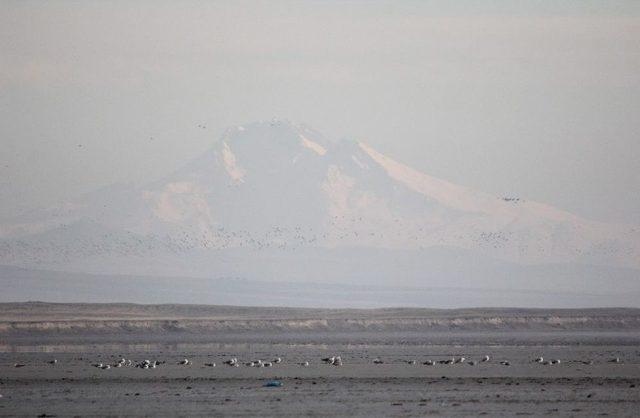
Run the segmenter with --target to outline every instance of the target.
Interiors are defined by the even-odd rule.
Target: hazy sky
[[[307,123],[332,138],[346,137],[364,140],[384,153],[432,175],[499,195],[513,195],[549,203],[593,219],[640,224],[640,1],[514,1],[262,2],[59,1],[0,1],[0,215],[9,215],[32,205],[45,205],[118,181],[144,183],[170,171],[206,150],[227,126],[276,117]]]

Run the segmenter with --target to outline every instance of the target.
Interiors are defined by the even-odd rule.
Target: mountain
[[[270,121],[229,128],[210,150],[166,177],[144,186],[118,185],[92,192],[58,207],[34,211],[0,222],[0,265],[102,274],[130,274],[205,277],[242,277],[257,280],[344,282],[425,286],[451,284],[473,288],[493,286],[496,281],[516,289],[540,278],[541,270],[547,276],[597,272],[593,280],[609,280],[623,270],[626,282],[640,270],[640,228],[590,221],[558,209],[518,197],[499,197],[475,191],[426,175],[384,155],[365,143],[350,140],[328,141],[316,130],[284,121]]]

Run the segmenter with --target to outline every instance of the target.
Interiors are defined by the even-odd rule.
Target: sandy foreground
[[[289,310],[232,312],[225,308],[212,308],[188,317],[189,321],[206,316],[207,325],[181,326],[185,312],[172,318],[169,310],[159,308],[129,308],[128,314],[118,307],[98,306],[91,308],[37,306],[21,317],[17,305],[0,307],[0,416],[76,416],[101,415],[192,416],[236,415],[241,416],[427,416],[523,416],[637,416],[640,409],[640,335],[634,321],[637,311],[542,312],[503,311],[497,317],[530,318],[531,323],[545,324],[544,317],[567,326],[528,325],[496,327],[496,313],[439,311],[385,312],[376,311],[304,312]],[[389,325],[351,330],[339,325],[292,330],[281,324],[274,329],[264,329],[264,318],[281,321],[315,319],[314,315],[337,320],[368,320]],[[172,321],[174,331],[150,322],[146,333],[141,323],[127,328],[132,309],[137,321],[144,310],[147,320]],[[163,362],[154,369],[114,366],[122,358],[131,359],[134,364],[147,360]],[[616,329],[593,326],[604,320],[597,315],[615,318],[617,312],[627,325]],[[477,326],[445,329],[443,324],[461,317]],[[279,356],[283,362],[269,367],[250,367],[243,364],[255,360],[272,361]],[[422,365],[428,360],[444,360],[465,357],[464,363],[449,365]],[[340,354],[343,366],[325,365],[320,359]],[[225,321],[241,320],[242,328],[226,322],[223,328],[211,324],[223,315]],[[531,361],[537,357],[562,360],[558,365],[544,365]],[[119,327],[108,327],[92,322],[117,319]],[[226,366],[223,362],[235,356],[239,359],[240,367]],[[279,387],[264,387],[267,382],[277,380],[283,384]],[[492,356],[489,362],[469,365],[487,355]],[[113,366],[106,370],[93,367],[97,362]],[[81,321],[78,328],[68,328],[68,321]],[[185,366],[177,364],[186,357],[193,364]],[[579,328],[571,318],[580,318],[584,326]],[[476,320],[490,318],[488,323]],[[377,358],[384,364],[373,364]]]

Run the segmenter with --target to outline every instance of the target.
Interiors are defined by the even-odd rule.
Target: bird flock
[[[122,358],[114,364],[102,363],[94,363],[93,366],[102,370],[107,370],[112,368],[127,367],[131,367],[145,369],[154,369],[166,363],[166,361],[151,361],[147,359],[140,362],[134,362],[130,359]],[[282,357],[277,357],[269,361],[261,359],[244,362],[244,366],[249,367],[272,367],[283,362]],[[240,367],[241,363],[236,356],[223,361],[223,364],[230,367]],[[177,365],[184,366],[189,366],[194,365],[192,361],[186,358],[177,362]],[[336,365],[342,365],[341,357],[337,357],[331,357],[331,364]],[[205,362],[202,366],[209,367],[216,367],[216,362]],[[305,361],[297,364],[306,367],[311,363]],[[53,364],[57,363],[57,360],[53,360],[48,363]],[[25,365],[16,365],[16,367],[21,367]]]
[[[464,364],[465,362],[472,366],[476,365],[480,362],[489,362],[492,357],[485,355],[482,359],[478,361],[474,360],[467,361],[466,357],[452,357],[447,359],[441,360],[427,360],[421,364],[428,366],[433,366],[437,364],[444,365]],[[500,363],[503,364],[503,362]]]
[[[115,362],[105,363],[100,362],[91,364],[94,367],[101,370],[108,370],[114,368],[130,367],[144,369],[154,369],[166,364],[166,361],[154,360],[150,360],[146,359],[138,362],[124,357]],[[426,366],[466,364],[471,366],[475,366],[482,363],[490,363],[492,359],[488,354],[477,360],[470,360],[462,356],[458,357],[454,356],[445,359],[435,360],[430,359],[420,363]],[[239,367],[243,364],[245,367],[264,368],[268,368],[283,363],[282,357],[276,357],[271,360],[258,359],[242,362],[236,357],[232,357],[222,362],[227,367]],[[319,359],[322,364],[337,366],[343,366],[343,361],[341,355],[335,355]],[[530,362],[546,366],[549,365],[559,365],[563,363],[560,359],[556,359],[546,360],[544,357],[540,356],[531,360]],[[594,360],[571,360],[566,363],[576,363],[586,365],[594,365]],[[194,365],[192,361],[186,358],[175,363],[180,366],[189,366]],[[377,357],[373,359],[372,363],[376,365],[381,365],[387,363],[383,359]],[[621,363],[620,357],[614,357],[606,360],[606,363],[613,363],[617,364]],[[303,367],[310,367],[310,362],[306,360],[294,364]],[[508,366],[512,364],[510,360],[498,360],[497,364]],[[403,360],[404,364],[413,365],[418,364],[417,360],[412,359],[408,360]],[[206,362],[202,364],[205,367],[216,367],[216,362]],[[46,361],[47,364],[54,365],[58,364],[57,358]],[[18,368],[27,366],[23,363],[15,363],[13,367]]]

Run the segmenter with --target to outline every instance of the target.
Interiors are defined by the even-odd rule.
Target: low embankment
[[[366,310],[332,309],[267,308],[192,305],[82,304],[57,304],[30,302],[0,304],[0,338],[77,335],[121,335],[132,334],[155,335],[178,334],[211,335],[231,333],[307,333],[404,332],[493,331],[498,332],[521,331],[602,331],[613,332],[640,331],[640,309],[543,309],[489,308],[442,310],[403,308]]]

